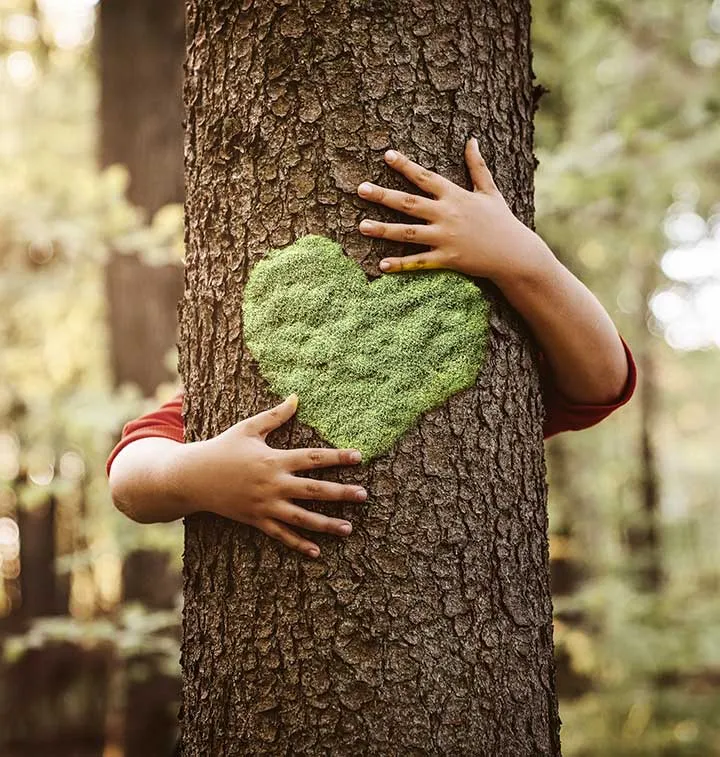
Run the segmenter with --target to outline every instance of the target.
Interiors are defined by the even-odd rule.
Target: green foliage
[[[95,59],[88,39],[72,48],[54,48],[52,25],[35,3],[9,0],[0,7],[0,100],[3,104],[0,125],[0,305],[3,315],[0,321],[0,517],[16,518],[18,509],[43,505],[52,496],[57,501],[58,571],[69,574],[72,622],[112,609],[117,601],[119,572],[123,554],[143,545],[168,549],[180,563],[182,526],[138,526],[117,512],[110,499],[104,463],[125,421],[152,409],[176,387],[161,386],[156,397],[144,399],[135,385],[114,386],[109,357],[104,266],[110,252],[137,253],[146,263],[159,265],[182,260],[183,217],[180,205],[168,205],[150,218],[127,201],[128,172],[119,164],[102,170],[97,166],[98,95]],[[0,617],[15,609],[16,595],[2,590],[17,583],[17,558],[0,555]],[[8,31],[19,23],[37,34],[31,41],[11,38]],[[12,66],[19,61],[24,78],[18,79]]]
[[[670,242],[663,231],[669,208],[689,207],[706,216],[718,200],[720,125],[717,115],[720,50],[720,3],[700,1],[538,0],[534,1],[534,67],[540,82],[551,91],[542,99],[537,117],[537,228],[561,258],[601,298],[641,362],[641,386],[634,401],[595,429],[549,441],[550,524],[572,548],[570,558],[585,577],[573,595],[555,598],[557,650],[569,655],[573,673],[587,677],[586,692],[561,701],[563,752],[567,757],[703,756],[720,753],[720,696],[717,689],[720,612],[716,534],[720,525],[717,418],[720,411],[718,349],[685,354],[664,343],[648,308],[648,299],[663,282],[659,264]],[[639,565],[646,556],[632,534],[649,523],[645,507],[649,471],[643,460],[642,423],[646,424],[657,459],[655,475],[659,502],[655,516],[662,580],[656,593],[638,588]],[[644,415],[641,393],[656,391],[655,415]]]
[[[253,269],[245,290],[243,311],[245,339],[263,374],[275,392],[283,396],[296,392],[299,398],[297,417],[338,447],[358,447],[366,461],[389,449],[393,443],[414,424],[420,414],[437,406],[457,392],[474,384],[484,357],[487,306],[480,290],[470,279],[453,272],[414,272],[382,276],[369,284],[361,268],[343,252],[340,245],[324,237],[309,234],[284,249],[271,250]]]
[[[111,648],[117,657],[126,658],[143,653],[154,653],[162,659],[163,669],[168,675],[179,675],[179,659],[180,647],[177,636],[177,612],[173,610],[150,611],[138,604],[127,604],[112,619],[102,618],[84,621],[65,616],[42,618],[36,619],[28,633],[8,636],[2,640],[0,659],[9,664],[16,662],[29,650],[60,642],[70,642],[84,649],[99,647]]]

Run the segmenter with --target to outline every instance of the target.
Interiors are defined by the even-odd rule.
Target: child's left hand
[[[533,271],[542,265],[550,251],[540,237],[515,217],[505,201],[480,153],[477,140],[473,138],[466,143],[465,158],[474,186],[473,191],[469,191],[411,161],[405,155],[389,149],[384,156],[388,164],[433,198],[416,195],[363,182],[357,189],[361,197],[427,221],[427,224],[405,224],[363,220],[358,228],[364,235],[402,242],[429,245],[430,251],[398,258],[386,258],[380,262],[380,270],[390,272],[437,268],[448,268],[473,276],[490,278],[502,287],[502,281]]]

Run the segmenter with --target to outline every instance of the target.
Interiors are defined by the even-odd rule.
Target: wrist
[[[493,281],[507,297],[512,292],[517,289],[534,289],[541,288],[543,284],[553,278],[559,262],[550,248],[538,234],[523,225],[524,232],[518,235],[513,246],[514,255],[506,258],[506,264],[501,271],[491,277]]]

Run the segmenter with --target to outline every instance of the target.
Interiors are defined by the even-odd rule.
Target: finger
[[[389,273],[402,271],[425,270],[443,268],[447,268],[445,257],[439,252],[434,250],[429,252],[406,256],[401,258],[387,258],[382,260],[379,265],[381,270]]]
[[[352,449],[299,448],[280,452],[280,458],[288,471],[306,470],[341,465],[358,464],[362,458],[360,451]]]
[[[384,156],[387,163],[394,169],[401,173],[422,190],[438,197],[444,194],[456,185],[438,174],[412,161],[400,152],[393,150],[387,150]]]
[[[305,529],[342,536],[348,536],[352,530],[352,525],[348,521],[329,517],[288,502],[278,503],[272,512],[272,517],[287,524]]]
[[[359,231],[365,235],[395,241],[430,245],[432,246],[436,243],[437,233],[435,227],[431,225],[387,223],[366,219],[359,224]]]
[[[342,484],[297,476],[287,475],[282,482],[281,487],[282,496],[295,499],[305,499],[335,501],[364,501],[367,497],[367,493],[363,486]]]
[[[358,186],[357,192],[363,198],[381,204],[385,206],[425,220],[434,220],[438,215],[435,206],[437,201],[417,195],[375,185],[369,182],[364,182]]]
[[[465,158],[470,174],[475,189],[481,191],[488,193],[492,193],[498,191],[491,173],[487,165],[480,152],[478,141],[474,136],[466,143],[465,154]]]
[[[271,431],[279,427],[289,420],[295,414],[297,407],[297,395],[293,393],[277,406],[257,414],[246,420],[247,428],[251,433],[259,435],[264,438]]]
[[[318,545],[306,539],[277,521],[270,518],[265,518],[257,524],[260,529],[269,536],[279,541],[291,549],[299,551],[311,557],[315,557],[319,556],[320,552]]]

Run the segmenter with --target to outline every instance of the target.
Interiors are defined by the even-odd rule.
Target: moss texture
[[[487,305],[480,289],[468,278],[452,271],[431,271],[390,274],[369,282],[361,268],[343,252],[339,244],[323,236],[309,235],[282,249],[271,250],[252,270],[244,292],[243,317],[245,341],[274,392],[283,397],[295,392],[299,396],[297,419],[315,428],[323,438],[335,446],[360,448],[365,462],[388,450],[416,421],[422,413],[443,403],[451,395],[474,384],[483,360],[487,327]]]

